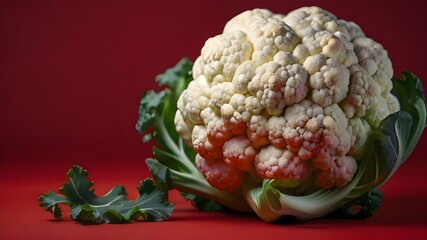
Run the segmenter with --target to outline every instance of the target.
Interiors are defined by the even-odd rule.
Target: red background
[[[252,215],[232,215],[198,212],[172,192],[172,200],[177,202],[177,208],[170,220],[160,223],[137,223],[121,225],[82,226],[66,219],[61,222],[53,221],[52,216],[36,205],[38,196],[51,189],[56,191],[65,179],[65,173],[73,163],[89,169],[98,194],[104,194],[113,183],[126,186],[131,198],[136,196],[135,187],[139,181],[149,176],[143,160],[151,155],[151,145],[141,143],[140,137],[134,129],[141,92],[155,87],[154,78],[166,68],[172,66],[185,56],[195,59],[206,39],[220,33],[225,23],[233,16],[245,10],[261,6],[283,14],[303,5],[317,5],[325,8],[341,18],[357,22],[367,35],[381,43],[389,52],[396,74],[405,69],[409,69],[421,78],[427,87],[427,73],[425,65],[427,26],[426,7],[419,1],[394,2],[390,1],[295,1],[289,0],[251,1],[55,1],[0,1],[0,239],[114,238],[118,237],[150,239],[168,237],[175,239],[186,238],[257,238],[266,237],[270,239],[289,238],[358,238],[362,236],[396,239],[401,237],[422,238],[427,234],[427,188],[424,177],[427,164],[424,159],[427,137],[425,133],[412,156],[383,188],[384,202],[377,215],[365,221],[318,220],[291,226],[266,224]]]

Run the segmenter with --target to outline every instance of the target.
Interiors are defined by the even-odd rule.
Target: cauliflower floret
[[[197,153],[195,160],[196,165],[199,170],[203,175],[209,183],[212,186],[221,190],[232,192],[236,190],[240,185],[244,179],[244,175],[242,171],[237,168],[230,167],[226,165],[223,161],[208,161],[202,157]]]
[[[380,44],[369,38],[365,37],[360,37],[353,40],[354,48],[359,60],[359,64],[366,69],[366,70],[377,82],[381,88],[381,92],[383,96],[387,95],[393,87],[391,79],[393,75],[393,71],[391,62],[389,58],[386,50]]]
[[[258,149],[265,145],[266,145],[270,144],[269,135],[268,131],[266,127],[268,121],[266,117],[262,115],[253,115],[250,120],[247,124],[247,128],[246,133],[248,137],[248,139],[252,142],[252,146],[256,149]]]
[[[287,146],[287,144],[288,144],[283,136],[286,128],[286,123],[287,123],[284,117],[283,116],[277,117],[279,116],[271,116],[268,120],[266,126],[265,124],[265,129],[266,129],[268,133],[268,137],[272,145],[273,145],[279,148],[283,148]]]
[[[303,44],[298,44],[295,48],[292,54],[296,58],[298,63],[302,65],[306,59],[310,56],[310,54],[307,47]]]
[[[230,139],[224,143],[223,148],[224,161],[228,166],[232,167],[236,167],[242,170],[246,170],[249,169],[257,152],[251,145],[250,141],[245,135],[241,135]]]
[[[275,74],[278,69],[282,67],[279,63],[272,61],[270,61],[260,66],[256,69],[255,74],[251,80],[248,84],[248,92],[259,99],[262,99],[263,91],[264,93],[264,86],[266,86],[270,78],[275,78]]]
[[[176,130],[179,135],[180,135],[184,142],[185,143],[190,146],[192,143],[192,129],[194,128],[194,124],[186,122],[183,116],[182,115],[181,111],[177,111],[175,115],[174,122],[175,127],[176,125]]]
[[[376,97],[381,95],[381,90],[379,86],[375,80],[366,72],[364,68],[359,65],[354,64],[350,68],[350,83],[349,92],[344,100],[340,104],[348,119],[353,118],[353,116],[359,117],[363,117],[366,113],[367,109],[369,109],[371,101]]]
[[[273,179],[286,179],[290,180],[299,181],[306,179],[310,175],[311,171],[310,166],[297,155],[293,152],[286,149],[277,148],[277,147],[270,145],[269,147],[263,148],[255,158],[255,163],[256,169],[258,173],[262,178]]]
[[[236,94],[234,95],[233,95],[229,102],[235,111],[241,114],[244,122],[248,122],[250,119],[252,115],[259,115],[263,109],[263,107],[259,99],[253,96],[249,95]]]
[[[311,96],[313,101],[323,107],[327,106],[333,103],[338,103],[344,99],[348,91],[349,77],[350,77],[349,70],[343,65],[339,62],[334,59],[335,58],[331,58],[326,61],[326,65],[322,66],[319,71],[310,76],[310,85],[312,88],[312,94]]]
[[[252,55],[253,60],[258,63],[264,63],[272,60],[275,54],[280,51],[292,52],[294,48],[300,40],[291,28],[280,19],[281,16],[276,15],[268,10],[264,11],[247,11],[231,19],[226,25],[224,29],[224,33],[239,31],[242,31],[246,33],[253,47],[254,51]]]
[[[225,123],[224,119],[219,116],[210,108],[205,108],[201,113],[201,118],[202,118],[207,130],[207,137],[212,145],[219,147],[223,145],[225,141],[229,139],[233,134],[230,129]]]
[[[307,72],[311,75],[315,74],[316,72],[320,72],[321,67],[322,67],[327,64],[326,63],[327,58],[325,55],[321,54],[315,54],[317,55],[309,56],[307,57],[303,63],[303,65]]]
[[[399,101],[396,96],[392,95],[393,94],[389,94],[385,96],[385,98],[387,102],[388,108],[390,112],[390,114],[394,113],[400,110],[400,105]]]
[[[225,122],[228,127],[232,131],[234,135],[238,135],[243,134],[246,130],[246,125],[250,120],[252,115],[256,115],[260,114],[263,108],[258,99],[252,96],[247,96],[237,93],[230,98],[230,103],[222,105],[221,110],[221,115]]]
[[[231,81],[238,66],[245,61],[250,59],[252,52],[252,44],[249,42],[245,33],[241,31],[235,31],[233,32],[221,34],[207,40],[201,52],[201,59],[195,63],[195,68],[198,69],[197,73],[204,74],[208,81],[212,81],[214,83],[219,83],[227,81]],[[196,74],[195,78],[198,78]]]
[[[297,34],[299,36],[303,38],[305,37],[314,35],[316,32],[325,31],[332,32],[330,33],[341,32],[345,34],[345,35],[349,37],[348,31],[343,25],[339,23],[338,19],[331,13],[325,10],[318,7],[312,6],[314,7],[303,7],[290,12],[286,16],[283,20],[286,24],[290,26]]]
[[[247,88],[249,83],[255,75],[256,65],[254,61],[247,61],[243,63],[237,68],[237,69],[233,78],[232,81],[234,87],[238,92],[242,94],[246,94],[248,90]]]
[[[390,111],[388,107],[388,104],[385,98],[381,96],[377,96],[371,98],[369,109],[364,117],[364,119],[368,121],[371,126],[375,128],[378,127],[380,122],[390,114]]]
[[[209,106],[211,96],[210,95],[211,88],[209,84],[204,76],[200,76],[192,81],[191,81],[186,90],[184,90],[177,102],[177,106],[184,118],[194,124],[198,124],[202,123],[200,116],[201,111]]]
[[[399,104],[396,98],[388,91],[386,95],[383,94],[384,88],[381,87],[379,83],[370,76],[366,69],[359,65],[352,65],[349,69],[351,74],[349,92],[346,97],[340,104],[340,105],[348,118],[359,117],[365,118],[373,127],[377,127],[382,120],[390,114],[399,110],[400,108]]]
[[[361,29],[357,24],[353,22],[347,21],[341,19],[339,20],[338,20],[340,24],[344,25],[347,30],[349,34],[350,38],[351,41],[355,39],[355,38],[364,37],[365,37],[365,35]]]
[[[316,184],[324,188],[342,187],[348,184],[352,180],[353,176],[357,169],[357,165],[356,161],[353,157],[349,156],[344,157],[335,159],[334,163],[331,167],[326,170],[318,172],[316,176]]]
[[[299,153],[298,154],[301,159],[312,159],[314,167],[321,170],[325,170],[331,167],[336,156],[343,156],[350,150],[351,137],[347,131],[348,121],[341,109],[335,104],[327,107],[323,109],[318,105],[306,100],[300,103],[287,108],[285,113],[286,125],[283,132],[283,139],[288,144],[287,148]]]
[[[294,56],[288,52],[282,51],[280,51],[274,55],[273,60],[273,61],[278,63],[283,67],[285,67],[289,65],[294,64],[298,62],[298,59]]]
[[[259,99],[261,103],[270,115],[274,115],[277,116],[282,114],[285,106],[291,105],[304,99],[308,91],[306,86],[307,74],[304,68],[298,64],[283,66],[279,62],[271,61],[261,66],[256,69],[256,74],[248,84],[248,91]],[[279,56],[277,60],[281,60]]]
[[[302,145],[305,140],[304,134],[306,133],[305,127],[308,122],[308,126],[312,131],[316,131],[314,122],[312,120],[309,124],[309,119],[318,117],[320,118],[325,117],[321,114],[323,114],[323,109],[318,105],[311,102],[307,100],[305,100],[300,103],[289,107],[285,110],[284,118],[285,126],[282,131],[281,136],[288,146],[286,147],[294,149],[294,151],[300,151],[300,157],[303,159],[308,159],[313,157],[313,152],[308,151],[305,147],[309,147],[309,142]],[[323,119],[319,119],[320,122]]]
[[[351,145],[350,150],[347,155],[355,156],[354,155],[359,149],[366,141],[368,137],[371,132],[371,128],[369,124],[364,119],[358,118],[353,118],[349,120],[348,131],[351,137]]]
[[[193,129],[191,137],[192,145],[195,150],[200,154],[204,159],[212,161],[218,159],[222,159],[223,155],[222,154],[222,149],[212,145],[207,136],[207,131],[206,127],[201,125],[196,125]]]
[[[348,36],[343,34],[342,32],[336,32],[332,38],[328,41],[328,45],[324,46],[322,50],[323,53],[327,56],[331,58],[335,58],[347,67],[357,63],[358,59],[355,52],[354,53],[353,44],[348,40]]]
[[[330,129],[333,133],[338,139],[338,144],[335,149],[337,156],[343,156],[349,151],[350,147],[350,141],[351,137],[349,133],[346,131],[348,126],[348,120],[342,110],[336,103],[325,108],[324,109],[325,118],[323,121],[323,125],[327,128],[325,129]],[[330,121],[326,121],[327,118]],[[330,119],[327,117],[330,116]]]
[[[261,103],[265,106],[270,115],[280,115],[283,111],[284,107],[302,101],[306,96],[308,91],[305,83],[307,79],[307,74],[304,68],[298,64],[294,64],[278,69],[275,75],[275,79],[269,79],[268,84],[264,88],[264,92]]]
[[[357,62],[357,58],[355,52],[353,51],[353,47],[352,43],[348,40],[346,38],[341,32],[337,32],[333,34],[327,31],[320,31],[322,32],[317,32],[313,35],[308,36],[303,39],[303,43],[306,47],[308,52],[312,55],[322,54],[329,58],[333,58],[337,60],[346,66],[349,66]]]
[[[211,98],[209,104],[210,107],[214,107],[215,108],[220,109],[223,104],[228,103],[233,95],[236,94],[236,90],[231,82],[224,82],[219,84],[211,86]]]
[[[303,40],[298,50],[300,60],[303,62],[308,55],[306,54],[300,54],[307,51],[311,55],[316,55],[321,53],[330,58],[334,58],[347,66],[357,63],[357,57],[353,50],[353,46],[350,41],[351,37],[346,28],[334,15],[327,11],[317,7],[304,7],[291,12],[283,19],[297,34]]]
[[[243,134],[246,130],[246,123],[245,123],[243,118],[244,118],[242,114],[234,110],[233,106],[230,104],[224,104],[221,108],[221,116],[222,116],[224,120],[224,124],[231,130],[234,135],[238,135]]]

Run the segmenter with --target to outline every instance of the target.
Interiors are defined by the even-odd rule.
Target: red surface
[[[342,3],[337,1],[223,1],[152,1],[0,1],[0,170],[0,239],[106,239],[110,238],[183,239],[199,238],[210,239],[248,238],[291,239],[317,238],[340,239],[359,239],[363,237],[423,239],[427,233],[427,187],[425,181],[427,135],[423,135],[421,142],[409,160],[383,188],[384,202],[377,215],[365,221],[341,220],[318,220],[296,225],[267,224],[252,215],[233,215],[198,212],[173,192],[171,200],[177,202],[177,208],[170,220],[159,223],[137,223],[121,225],[82,226],[67,219],[61,222],[53,221],[51,216],[37,205],[38,196],[50,189],[57,190],[65,178],[65,173],[72,164],[78,164],[90,170],[90,179],[95,180],[96,192],[101,194],[114,184],[126,185],[132,197],[136,195],[135,187],[141,179],[149,176],[143,160],[151,154],[151,145],[142,143],[134,128],[141,90],[154,88],[154,77],[186,55],[194,60],[207,38],[219,33],[227,20],[241,11],[258,7],[266,7],[283,14],[302,5],[319,5],[335,13],[338,17],[357,22],[367,35],[382,43],[389,52],[396,73],[408,68],[419,76],[427,87],[427,72],[425,68],[427,20],[423,6],[414,1],[380,3],[372,1],[355,1]]]

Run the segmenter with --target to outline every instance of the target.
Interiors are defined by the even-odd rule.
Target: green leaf
[[[375,129],[365,144],[356,155],[356,159],[360,162],[359,169],[363,169],[364,173],[352,194],[361,195],[373,188],[379,186],[387,180],[398,168],[402,164],[406,158],[403,154],[410,137],[409,133],[410,133],[413,118],[406,112],[400,111],[390,115],[380,123],[379,127]]]
[[[175,142],[179,137],[175,130],[174,119],[177,108],[177,101],[180,95],[186,88],[191,80],[192,80],[191,71],[193,63],[186,58],[184,58],[173,67],[166,70],[164,74],[159,74],[156,79],[160,86],[165,87],[162,91],[158,92],[153,91],[153,90],[143,93],[140,103],[138,114],[138,119],[136,125],[137,130],[143,137],[143,142],[147,142],[155,137],[159,130],[156,126],[157,126],[161,120],[164,124],[165,129]],[[166,144],[161,137],[156,137],[155,140],[162,145]]]
[[[267,222],[272,222],[277,220],[284,216],[293,216],[298,220],[307,220],[324,216],[342,206],[342,202],[347,198],[350,192],[354,189],[363,173],[363,171],[359,171],[351,182],[343,188],[321,189],[307,195],[296,196],[282,193],[270,184],[275,180],[265,180],[262,187],[250,189],[245,196],[247,201],[260,218]]]
[[[410,114],[413,120],[413,123],[410,132],[410,137],[405,147],[405,150],[402,156],[403,156],[404,160],[411,154],[420,138],[423,131],[426,125],[426,111],[424,90],[421,81],[413,74],[408,71],[403,71],[401,78],[393,78],[393,86],[392,93],[398,98],[400,105],[401,111],[404,111]]]
[[[379,208],[381,204],[382,200],[382,194],[380,190],[376,188],[373,188],[361,196],[352,200],[342,207],[331,213],[325,217],[332,218],[343,218],[364,219],[373,216]]]
[[[174,205],[167,202],[167,190],[154,184],[150,179],[143,180],[138,187],[139,195],[135,201],[128,201],[126,197],[127,195],[123,186],[115,186],[105,195],[101,197],[94,194],[93,183],[87,179],[87,171],[77,166],[73,166],[67,174],[69,181],[64,183],[59,191],[63,196],[56,194],[51,191],[42,195],[39,199],[39,205],[52,213],[55,218],[61,219],[61,210],[58,204],[64,204],[71,207],[71,218],[83,224],[118,223],[126,223],[132,220],[138,220],[142,217],[143,221],[161,221],[168,218],[173,210]]]
[[[149,92],[144,93],[142,97],[140,103],[139,112],[139,117],[136,124],[136,128],[139,133],[142,134],[146,132],[152,124],[154,124],[156,114],[156,110],[163,102],[163,101],[167,94],[167,91],[162,91],[157,93],[153,91],[149,91]],[[145,139],[146,142],[149,139]]]
[[[147,160],[146,158],[146,163],[149,168],[152,175],[156,182],[160,182],[164,184],[169,188],[172,188],[170,177],[170,172],[169,168],[160,163],[157,159],[153,158],[148,158]]]
[[[192,79],[190,74],[192,69],[193,64],[188,58],[184,58],[178,62],[174,67],[170,68],[167,69],[164,74],[159,74],[156,78],[156,80],[159,84],[159,86],[167,86],[173,89],[173,91],[178,92],[176,91],[181,92],[185,89],[188,84],[188,83],[182,80],[188,78]],[[178,89],[175,89],[179,87],[177,86],[181,86],[185,88]]]
[[[97,197],[94,193],[94,188],[92,190],[93,182],[87,180],[87,176],[88,172],[82,168],[78,166],[74,166],[68,171],[67,176],[70,182],[64,182],[62,188],[58,191],[62,194],[74,205],[82,205],[86,203],[93,205],[105,205],[110,204],[121,201],[126,199],[126,193],[124,187],[120,186],[115,186],[110,190],[108,194],[102,197]]]
[[[229,209],[218,203],[208,199],[191,194],[187,193],[181,192],[181,194],[184,198],[185,199],[191,202],[193,206],[195,206],[198,210],[206,212],[226,212],[230,211]]]

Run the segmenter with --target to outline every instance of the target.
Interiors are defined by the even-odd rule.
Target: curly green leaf
[[[168,218],[173,210],[174,205],[167,202],[167,191],[161,187],[154,185],[150,179],[143,180],[138,187],[139,195],[136,200],[132,201],[127,200],[127,195],[123,186],[115,186],[105,195],[101,197],[94,195],[93,182],[87,180],[87,171],[77,166],[73,166],[67,174],[69,181],[64,183],[59,191],[62,196],[51,191],[42,195],[39,199],[39,205],[52,213],[56,219],[61,219],[61,213],[60,204],[64,204],[71,207],[71,218],[76,221],[83,224],[118,223],[126,223],[132,220],[137,220],[141,219],[145,221],[161,221]]]

